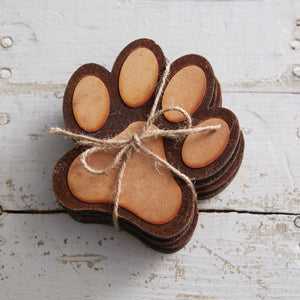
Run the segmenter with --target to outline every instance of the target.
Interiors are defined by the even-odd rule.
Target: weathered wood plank
[[[224,98],[224,105],[236,113],[246,137],[245,157],[237,177],[225,191],[213,199],[201,202],[199,209],[224,209],[300,213],[300,168],[299,164],[300,140],[300,104],[298,95],[225,93]],[[61,106],[62,100],[51,93],[45,92],[40,92],[31,94],[2,96],[0,104],[0,113],[6,113],[9,120],[8,124],[0,125],[1,170],[0,175],[0,205],[7,210],[51,210],[60,209],[53,194],[51,182],[52,171],[56,162],[67,150],[72,148],[73,142],[58,136],[49,136],[48,131],[51,126],[63,126]]]
[[[57,209],[58,205],[53,195],[51,179],[53,169],[59,156],[73,147],[73,140],[58,139],[48,133],[51,126],[63,126],[62,111],[62,103],[61,99],[57,99],[53,94],[43,93],[37,93],[35,94],[30,94],[10,96],[2,96],[0,104],[0,115],[6,114],[6,122],[0,126],[0,147],[1,155],[0,160],[1,164],[0,181],[0,204],[6,209]]]
[[[262,94],[224,94],[224,106],[235,112],[239,119],[240,125],[245,135],[245,151],[243,163],[237,176],[231,184],[226,190],[211,200],[206,201],[199,206],[200,208],[231,209],[244,210],[289,212],[300,213],[300,168],[299,164],[300,142],[300,99],[298,95]]]
[[[141,37],[148,37],[157,41],[163,48],[167,56],[171,61],[187,53],[198,53],[207,57],[211,62],[221,82],[225,91],[300,92],[300,79],[293,74],[293,68],[299,64],[299,51],[300,27],[295,25],[300,13],[300,2],[291,0],[281,1],[197,1],[140,1],[106,0],[99,1],[89,0],[82,2],[76,1],[71,4],[67,1],[56,0],[39,5],[34,2],[16,1],[1,1],[0,37],[9,36],[13,38],[13,46],[8,48],[0,47],[0,68],[7,68],[11,71],[11,77],[0,80],[0,91],[8,93],[29,92],[33,89],[56,88],[56,85],[65,84],[73,70],[86,62],[97,62],[110,68],[119,51],[129,42]],[[5,70],[2,76],[6,77],[10,75]]]
[[[42,210],[45,214],[0,213],[0,298],[7,299],[206,299],[299,299],[300,291],[299,281],[300,271],[299,265],[300,229],[294,225],[295,214],[300,214],[300,168],[299,164],[300,136],[300,71],[300,2],[291,0],[281,1],[224,1],[102,0],[70,1],[56,0],[49,2],[0,0],[0,205],[7,211]],[[223,105],[234,111],[238,116],[246,138],[245,158],[237,177],[229,187],[216,198],[199,203],[200,210],[230,210],[260,212],[260,214],[214,213],[201,213],[195,235],[186,248],[173,255],[163,255],[148,248],[127,233],[116,233],[109,226],[81,224],[72,220],[66,213],[46,214],[51,210],[60,210],[51,187],[51,173],[57,159],[73,146],[73,141],[48,135],[50,126],[63,126],[61,106],[64,87],[72,72],[83,63],[96,62],[110,68],[119,51],[129,42],[140,37],[148,37],[157,41],[171,61],[187,53],[200,53],[210,60],[225,92]],[[2,40],[6,35],[12,38],[12,45]],[[264,212],[289,213],[264,215]]]
[[[127,233],[115,233],[111,227],[93,224],[81,224],[71,219],[67,214],[43,215],[4,214],[0,218],[0,275],[1,295],[3,299],[79,299],[244,299],[298,299],[300,292],[299,280],[300,272],[299,247],[300,229],[294,226],[294,216],[270,215],[266,216],[230,213],[222,214],[210,214],[202,213],[194,236],[186,248],[172,255],[163,255],[148,248]]]
[[[6,210],[60,210],[51,188],[51,173],[56,160],[72,147],[73,141],[49,136],[47,132],[51,125],[63,126],[61,114],[61,99],[65,85],[70,75],[80,64],[93,61],[110,68],[118,52],[131,40],[146,36],[158,41],[171,61],[188,52],[201,53],[210,60],[225,92],[239,92],[224,94],[224,105],[237,113],[246,138],[245,160],[237,177],[227,190],[213,199],[199,203],[199,209],[300,213],[300,169],[299,164],[300,132],[299,95],[270,93],[300,93],[300,81],[298,77],[300,26],[295,24],[300,12],[300,1],[225,1],[102,1],[68,2],[56,0],[46,4],[18,1],[1,1],[0,43],[3,36],[12,36],[13,47],[0,47],[0,165],[0,204]],[[287,215],[220,214],[202,213],[194,238],[186,248],[173,255],[164,255],[154,252],[126,233],[117,234],[107,226],[78,224],[66,214],[36,215],[3,213],[0,217],[0,272],[1,298],[10,299],[26,298],[73,299],[122,298],[188,299],[299,298],[299,229],[293,223],[295,216]],[[242,92],[268,92],[268,94],[246,94]]]

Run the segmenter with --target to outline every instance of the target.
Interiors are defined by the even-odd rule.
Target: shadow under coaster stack
[[[162,136],[142,140],[142,145],[192,180],[199,200],[211,197],[222,191],[233,179],[241,164],[244,148],[244,140],[237,117],[229,110],[222,107],[222,99],[220,85],[209,62],[202,56],[193,54],[181,57],[172,63],[156,109],[158,111],[171,107],[182,107],[192,118],[192,124],[194,128],[220,125],[218,130],[200,132],[174,139]],[[140,39],[129,44],[118,56],[110,72],[101,66],[93,63],[81,66],[71,77],[65,91],[63,106],[64,121],[68,131],[98,139],[110,139],[114,141],[131,137],[141,131],[147,121],[161,84],[161,78],[165,72],[167,61],[161,49],[154,41],[147,39]],[[161,252],[172,253],[182,248],[190,239],[196,227],[198,216],[197,202],[193,197],[193,193],[184,180],[178,178],[173,171],[161,164],[157,160],[138,151],[133,151],[126,163],[120,186],[118,221],[120,228],[132,234],[151,247]],[[89,147],[80,146],[73,149],[64,155],[56,164],[53,174],[53,186],[57,199],[71,216],[81,222],[91,222],[113,225],[113,209],[120,166],[118,165],[107,174],[96,174],[89,172],[82,162],[81,157]],[[179,130],[186,127],[186,117],[178,111],[166,111],[151,126],[150,130]],[[96,150],[86,157],[86,163],[95,170],[107,168],[118,154],[118,150]]]

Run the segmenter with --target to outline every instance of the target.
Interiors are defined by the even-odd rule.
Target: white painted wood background
[[[160,0],[110,1],[32,1],[0,0],[0,42],[6,36],[12,37],[13,45],[7,48],[0,46],[0,227],[0,299],[290,299],[300,299],[300,218],[300,159],[300,0],[267,1],[164,1]],[[127,233],[116,233],[108,226],[77,223],[66,214],[57,203],[51,187],[51,174],[56,161],[73,145],[72,141],[49,135],[47,130],[54,125],[63,126],[62,111],[62,97],[66,83],[74,70],[83,63],[95,62],[110,68],[118,52],[131,41],[141,37],[151,38],[159,43],[171,61],[186,53],[198,53],[207,57],[211,62],[223,88],[224,105],[237,114],[246,139],[245,157],[237,177],[225,191],[216,197],[199,204],[199,222],[191,242],[180,252],[170,255],[163,255],[148,248]]]

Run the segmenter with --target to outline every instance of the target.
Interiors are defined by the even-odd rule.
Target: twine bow
[[[214,131],[220,128],[221,125],[201,127],[192,127],[192,120],[190,115],[181,107],[173,107],[162,109],[156,112],[156,109],[166,83],[170,70],[170,64],[167,63],[165,71],[163,74],[156,97],[147,121],[142,129],[138,133],[133,133],[130,137],[117,140],[111,139],[101,139],[95,138],[82,134],[77,134],[58,128],[50,128],[50,134],[58,134],[74,138],[77,142],[77,144],[92,147],[81,154],[80,160],[84,168],[91,173],[96,174],[108,174],[111,170],[120,164],[116,192],[114,199],[113,220],[114,227],[116,231],[120,231],[118,216],[119,199],[121,191],[121,184],[127,162],[133,152],[137,151],[159,163],[164,166],[185,182],[192,192],[193,197],[193,201],[196,201],[197,195],[193,184],[189,177],[182,173],[168,162],[149,150],[141,143],[148,138],[166,137],[175,139],[183,137],[190,134],[194,134],[205,131]],[[172,130],[150,129],[151,125],[163,114],[169,111],[176,111],[181,113],[185,116],[186,128]],[[107,168],[103,169],[97,170],[88,165],[87,160],[88,156],[97,151],[110,151],[112,150],[117,150],[118,152],[113,161]]]

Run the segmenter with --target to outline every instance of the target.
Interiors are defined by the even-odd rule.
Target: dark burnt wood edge
[[[240,166],[244,151],[244,139],[242,134],[241,133],[240,144],[237,153],[235,154],[233,158],[233,162],[230,167],[223,175],[214,182],[211,184],[207,186],[203,186],[199,185],[195,186],[197,192],[202,193],[208,193],[213,191],[224,185],[232,176],[235,172]]]
[[[231,157],[225,166],[220,170],[216,173],[210,177],[204,180],[197,180],[193,181],[193,183],[196,188],[199,187],[205,187],[209,186],[213,184],[222,177],[226,174],[233,164],[237,156],[241,149],[241,144],[242,144],[241,140],[241,136],[240,134],[239,140],[235,149]]]
[[[93,75],[99,78],[105,85],[107,89],[109,96],[110,100],[110,106],[109,115],[113,107],[117,103],[114,103],[114,92],[111,86],[112,77],[111,79],[111,73],[101,66],[93,63],[89,63],[81,66],[74,72],[69,81],[66,88],[63,99],[63,115],[66,128],[71,131],[77,133],[83,133],[91,136],[95,136],[95,132],[88,132],[81,128],[77,123],[74,117],[72,104],[74,91],[76,87],[81,79],[87,76]]]
[[[208,107],[210,108],[217,107],[222,107],[222,98],[221,87],[219,82],[216,77],[215,80],[216,80],[215,85],[214,94],[213,98],[210,103]]]
[[[198,215],[198,210],[197,205],[195,205],[193,214],[191,220],[188,224],[186,228],[178,235],[170,238],[168,239],[163,239],[149,235],[149,234],[139,230],[140,229],[136,227],[132,224],[128,222],[123,222],[123,219],[120,224],[122,228],[126,229],[127,232],[134,233],[140,236],[148,242],[152,244],[153,245],[161,247],[164,246],[164,247],[168,247],[177,243],[187,234],[190,232],[191,228],[192,225],[196,216],[194,215]]]
[[[160,252],[165,253],[173,253],[183,248],[188,242],[191,238],[196,227],[198,219],[198,209],[196,207],[195,210],[196,213],[193,214],[193,218],[190,226],[188,230],[181,236],[175,240],[168,241],[167,243],[161,243],[157,241],[153,242],[138,233],[139,232],[131,231],[130,229],[126,228],[127,233],[128,232],[137,238],[145,244],[151,248]]]
[[[197,192],[198,200],[204,200],[215,196],[224,190],[233,180],[237,174],[241,166],[243,160],[244,150],[244,143],[241,150],[242,151],[238,154],[238,158],[236,161],[236,165],[234,169],[233,167],[232,173],[224,183],[214,190],[207,192]],[[244,136],[242,139],[243,139],[244,142]]]

